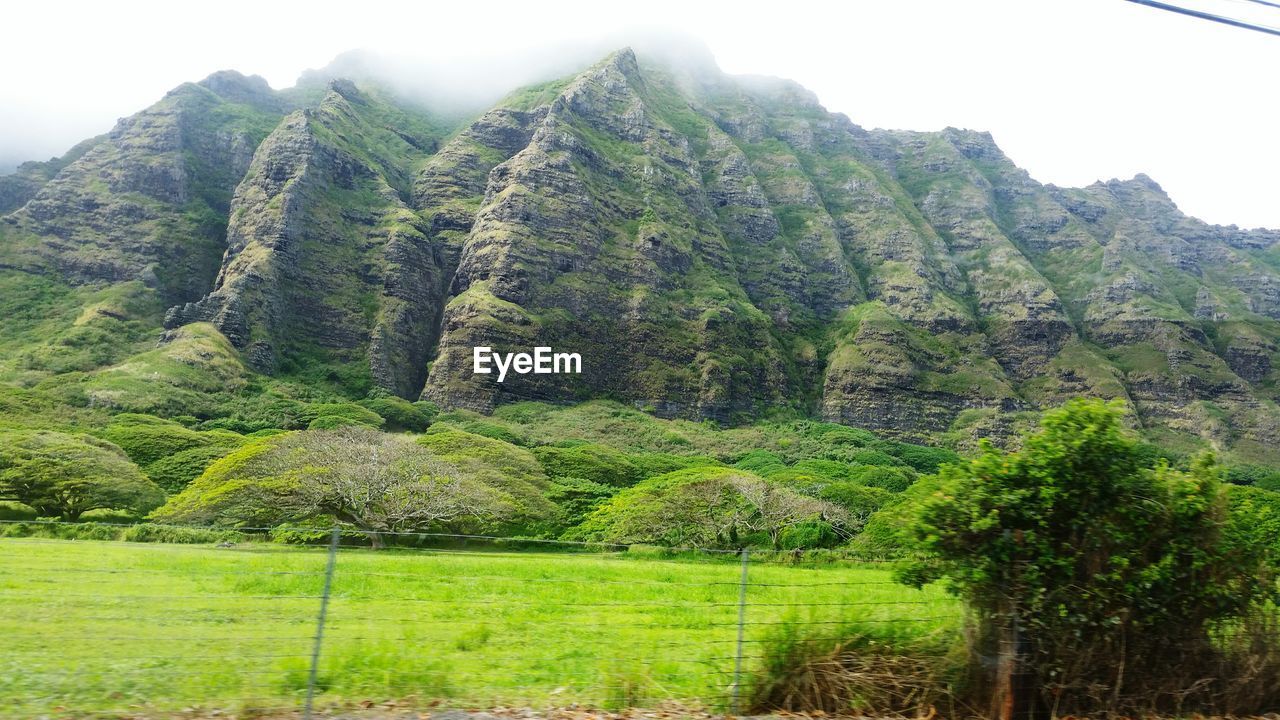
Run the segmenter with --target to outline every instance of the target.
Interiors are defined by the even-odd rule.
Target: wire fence
[[[880,628],[887,634],[953,632],[961,625],[961,606],[938,589],[916,590],[894,583],[885,564],[876,560],[706,551],[510,540],[460,535],[393,534],[386,549],[372,550],[361,536],[334,531],[313,546],[260,541],[184,544],[54,539],[68,527],[52,524],[0,538],[0,717],[152,717],[174,712],[241,712],[294,709],[310,716],[331,708],[374,704],[413,707],[442,703],[470,707],[652,707],[666,702],[736,714],[748,705],[771,643],[788,631],[836,641],[852,626]]]

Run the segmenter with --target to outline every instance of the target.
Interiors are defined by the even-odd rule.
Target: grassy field
[[[652,705],[667,699],[724,708],[734,665],[740,566],[733,558],[699,561],[611,555],[455,550],[342,550],[338,556],[318,675],[321,706],[399,699],[473,707],[508,704],[548,707],[579,703],[597,706]],[[0,538],[0,717],[89,713],[126,716],[192,708],[240,712],[298,706],[304,696],[326,562],[325,550],[253,543],[227,548],[205,546]],[[892,583],[887,570],[874,566],[754,564],[749,569],[744,652],[748,673],[758,661],[763,641],[787,623],[811,624],[817,636],[846,622],[863,622],[887,632],[922,633],[957,624],[960,607],[937,589],[917,591]]]

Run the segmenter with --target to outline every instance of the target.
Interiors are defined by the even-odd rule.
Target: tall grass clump
[[[874,626],[852,622],[833,633],[830,628],[807,628],[799,623],[781,623],[766,641],[761,670],[749,691],[748,711],[761,714],[778,711],[876,716],[926,716],[932,711],[951,717],[970,715],[966,706],[966,650],[956,634],[937,631],[922,634],[890,624]]]

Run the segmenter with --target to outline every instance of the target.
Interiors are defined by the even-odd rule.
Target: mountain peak
[[[265,79],[257,75],[247,76],[235,70],[221,70],[211,74],[197,83],[228,101],[233,102],[260,105],[267,101],[276,102],[276,94]]]

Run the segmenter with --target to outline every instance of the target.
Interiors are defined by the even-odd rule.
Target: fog
[[[443,111],[476,111],[517,86],[567,74],[626,44],[682,54],[687,62],[714,62],[729,73],[771,75],[793,79],[815,92],[824,105],[864,126],[936,131],[948,125],[990,131],[1007,154],[1040,181],[1073,186],[1144,172],[1156,179],[1185,211],[1216,223],[1280,227],[1274,168],[1280,167],[1279,98],[1273,91],[1280,39],[1174,15],[1116,0],[857,0],[840,4],[803,0],[771,5],[659,1],[621,6],[571,0],[435,4],[299,2],[255,3],[239,0],[203,4],[55,2],[10,6],[0,44],[0,169],[28,159],[46,159],[156,101],[170,88],[225,68],[263,76],[276,88],[288,87],[310,71],[374,74]],[[1237,0],[1178,0],[1184,5],[1280,26],[1280,10]]]

